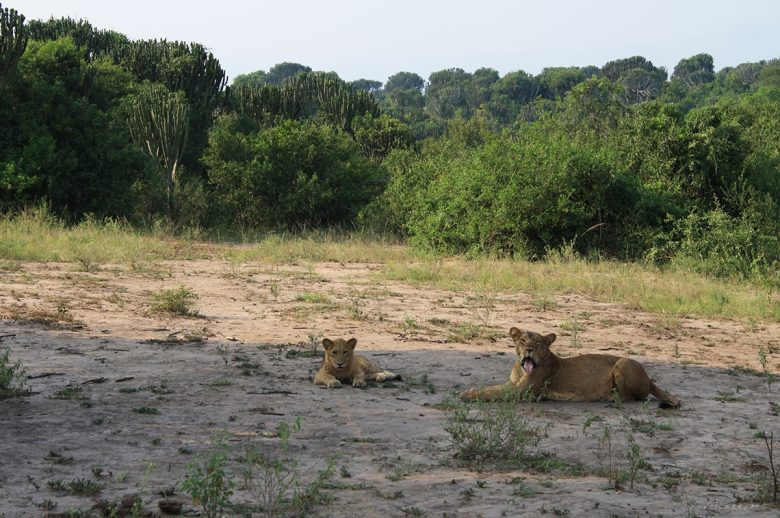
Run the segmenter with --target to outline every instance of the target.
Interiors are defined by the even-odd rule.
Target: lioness
[[[379,382],[395,379],[401,379],[396,374],[378,367],[370,362],[366,358],[353,354],[357,342],[354,337],[346,341],[342,339],[331,340],[326,338],[322,342],[325,352],[321,367],[314,377],[314,384],[323,385],[329,388],[340,387],[342,382],[351,382],[354,387],[366,387],[366,380],[373,380]]]
[[[661,400],[660,407],[665,408],[676,408],[680,406],[680,400],[656,386],[650,379],[641,364],[633,359],[603,354],[588,354],[562,359],[550,350],[550,345],[557,339],[555,334],[545,335],[512,327],[509,332],[518,355],[508,383],[479,389],[470,389],[461,394],[462,399],[470,400],[477,399],[485,401],[497,398],[508,389],[514,388],[522,390],[530,389],[534,396],[557,401],[612,401],[616,394],[623,400],[645,399],[650,394]]]

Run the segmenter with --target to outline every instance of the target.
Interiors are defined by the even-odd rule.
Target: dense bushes
[[[246,227],[284,228],[299,228],[345,224],[378,192],[379,168],[361,154],[353,140],[345,133],[328,126],[310,122],[286,121],[270,128],[247,134],[238,131],[235,118],[227,116],[219,120],[210,134],[209,142],[204,158],[216,203],[217,219],[226,225],[233,223]]]
[[[485,130],[475,117],[469,123],[452,125],[446,137],[428,143],[418,152],[393,152],[384,163],[391,174],[386,191],[361,214],[363,223],[409,236],[411,243],[441,253],[482,253],[536,257],[565,245],[583,254],[678,264],[707,274],[756,278],[773,274],[780,258],[778,247],[780,184],[778,143],[766,137],[778,131],[774,115],[780,103],[768,99],[766,92],[757,94],[761,100],[744,97],[739,104],[730,99],[685,113],[673,105],[657,102],[637,105],[621,113],[611,108],[614,99],[601,95],[588,99],[588,110],[612,113],[597,120],[579,116],[584,102],[573,102],[571,96],[582,96],[595,87],[607,92],[601,79],[576,87],[557,112],[548,113],[539,120],[520,126],[517,131],[498,134]]]

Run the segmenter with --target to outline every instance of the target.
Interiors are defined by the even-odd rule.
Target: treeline
[[[459,68],[434,72],[428,78],[402,71],[382,82],[364,79],[347,83],[334,72],[318,72],[298,63],[286,63],[235,78],[231,86],[217,59],[200,44],[151,40],[139,41],[74,20],[27,21],[16,11],[1,7],[0,59],[0,210],[7,214],[42,202],[66,219],[77,221],[86,215],[119,218],[144,227],[163,220],[174,229],[300,229],[327,226],[353,226],[404,236],[417,246],[439,252],[507,255],[536,258],[561,249],[601,257],[678,263],[717,275],[774,278],[780,257],[780,61],[748,63],[715,71],[712,57],[704,53],[681,60],[671,73],[638,56],[589,67],[547,68],[536,76],[518,70],[502,76],[488,67],[469,73]]]

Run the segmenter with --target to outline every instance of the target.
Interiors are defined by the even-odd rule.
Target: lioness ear
[[[557,337],[556,334],[552,333],[545,336],[545,339],[548,345],[550,345],[555,341]]]
[[[515,327],[511,327],[509,331],[509,334],[512,339],[515,340],[519,339],[523,332],[524,331]]]
[[[357,342],[358,341],[354,338],[350,338],[347,342],[346,344],[347,346],[350,350],[354,350],[356,346]]]
[[[325,338],[322,340],[322,344],[324,348],[326,351],[331,349],[332,348],[334,344],[333,341],[327,338]]]

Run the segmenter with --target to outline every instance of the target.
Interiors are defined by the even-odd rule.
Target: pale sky
[[[656,0],[652,2],[609,0],[372,0],[263,0],[251,1],[141,0],[116,2],[112,0],[2,0],[3,7],[16,9],[30,19],[57,17],[85,18],[96,28],[116,30],[133,39],[167,39],[201,43],[212,51],[230,77],[272,67],[283,61],[299,62],[316,70],[335,71],[344,80],[364,78],[382,81],[400,71],[415,72],[427,79],[431,72],[456,67],[472,72],[479,67],[495,68],[502,75],[517,69],[537,75],[545,66],[602,66],[606,61],[640,55],[671,72],[679,60],[703,52],[713,55],[716,70],[746,62],[780,57],[780,0]]]

